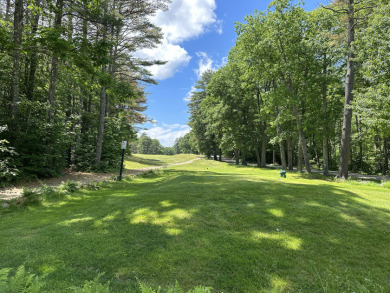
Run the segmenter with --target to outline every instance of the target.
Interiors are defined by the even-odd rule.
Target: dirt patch
[[[23,188],[28,188],[32,189],[39,188],[43,184],[52,187],[58,187],[63,182],[69,180],[77,182],[80,184],[88,184],[94,182],[104,181],[114,177],[118,176],[118,173],[98,173],[78,172],[67,170],[61,176],[56,178],[52,178],[40,181],[34,181],[25,183],[21,183],[16,186],[5,188],[0,189],[0,200],[9,200],[23,196]],[[123,176],[134,175],[150,170],[158,169],[163,167],[181,165],[182,165],[191,163],[201,158],[197,158],[192,160],[180,163],[172,164],[164,166],[158,166],[142,168],[143,169],[124,170]]]

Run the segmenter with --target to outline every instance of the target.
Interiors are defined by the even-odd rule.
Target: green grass
[[[81,286],[85,280],[91,280],[104,271],[101,282],[111,281],[112,292],[138,292],[137,279],[154,287],[174,285],[176,280],[185,290],[200,285],[213,287],[215,292],[390,292],[390,194],[387,188],[305,178],[297,174],[287,173],[287,179],[279,179],[279,171],[239,166],[205,160],[199,160],[191,164],[166,168],[162,174],[114,183],[98,191],[82,191],[64,201],[59,201],[0,215],[0,268],[15,268],[22,264],[31,272],[40,275],[47,273],[45,289],[49,292],[67,292],[72,285]]]
[[[165,166],[165,165],[181,163],[189,161],[198,157],[198,155],[188,154],[181,154],[169,156],[161,155],[134,154],[133,155],[126,157],[125,164],[125,169],[140,169],[148,167],[161,166]]]

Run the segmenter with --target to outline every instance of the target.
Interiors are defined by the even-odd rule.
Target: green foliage
[[[0,23],[0,125],[8,125],[8,130],[0,135],[0,181],[11,180],[17,175],[21,178],[45,178],[59,175],[65,167],[74,167],[81,170],[100,170],[107,171],[118,165],[121,156],[119,144],[124,139],[131,141],[135,136],[134,123],[143,123],[146,119],[142,113],[145,109],[146,95],[139,81],[147,83],[156,83],[145,68],[162,62],[143,62],[134,56],[134,52],[145,47],[151,48],[163,38],[160,30],[150,22],[149,16],[167,7],[168,0],[155,2],[142,0],[137,2],[124,2],[119,6],[109,1],[82,1],[76,5],[68,5],[61,1],[50,1],[46,3],[38,1],[22,1],[27,8],[26,13],[11,12],[18,2],[11,9],[8,21],[2,16]],[[14,17],[21,17],[16,22],[24,25],[13,28]],[[98,129],[103,133],[102,151],[100,155],[100,136]],[[100,118],[105,115],[104,127],[98,127]],[[12,34],[17,34],[21,38],[14,38]],[[99,108],[105,108],[102,115]],[[96,31],[104,32],[95,35]]]
[[[0,183],[4,180],[8,181],[14,177],[18,174],[18,170],[14,167],[14,156],[18,154],[15,152],[14,148],[9,146],[9,142],[5,139],[0,139]],[[7,127],[4,127],[0,126],[0,135],[7,130]]]
[[[161,286],[156,290],[153,289],[144,283],[143,282],[139,282],[139,286],[141,291],[141,293],[185,293],[185,292],[182,288],[177,281],[176,281],[175,285],[170,287],[166,290],[162,290]],[[211,293],[212,288],[208,287],[198,286],[194,288],[186,292],[189,293]]]
[[[46,276],[39,277],[34,274],[28,273],[25,269],[24,265],[20,265],[17,269],[14,275],[10,275],[11,269],[0,269],[0,292],[5,293],[40,293],[45,283],[43,280]]]
[[[164,154],[165,149],[160,143],[157,139],[151,139],[146,133],[142,133],[138,140],[132,144],[132,151],[133,153],[144,154]]]
[[[76,182],[71,180],[67,180],[67,181],[61,183],[61,184],[58,188],[58,192],[68,194],[76,192],[79,188],[79,184]]]
[[[96,278],[90,281],[85,281],[83,287],[73,287],[69,288],[74,291],[72,292],[79,293],[109,293],[110,291],[110,287],[109,289],[110,283],[105,284],[101,284],[99,281],[100,277],[104,274],[99,274]]]

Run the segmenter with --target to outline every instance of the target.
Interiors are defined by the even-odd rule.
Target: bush
[[[65,181],[67,182],[62,182],[60,186],[59,185],[58,190],[61,194],[62,193],[68,194],[76,192],[79,188],[79,186],[77,182],[70,180]]]
[[[17,205],[26,206],[37,205],[41,203],[42,199],[41,195],[36,191],[32,189],[26,188],[24,188],[23,191],[23,196],[16,201]]]

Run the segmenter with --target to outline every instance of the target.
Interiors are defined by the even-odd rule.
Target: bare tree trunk
[[[263,127],[263,132],[261,142],[262,142],[261,153],[261,167],[265,168],[266,166],[266,155],[267,143],[266,126],[266,122],[264,122]]]
[[[11,107],[13,119],[16,119],[18,114],[19,90],[20,68],[21,51],[23,23],[24,1],[22,0],[15,0],[14,22],[13,41],[15,48],[14,47],[13,58],[12,85],[12,103]]]
[[[81,133],[86,133],[89,129],[88,113],[90,112],[90,106],[89,108],[90,103],[88,100],[88,93],[85,89],[84,86],[80,86],[82,105],[83,103],[83,109],[81,117],[82,122],[81,123],[82,127],[81,128]],[[83,19],[82,34],[83,32],[83,40],[82,53],[85,57],[86,54],[85,45],[87,42],[88,26],[87,19]]]
[[[237,149],[235,149],[234,153],[235,151],[235,164],[238,165],[239,165],[239,150]]]
[[[273,150],[273,165],[276,165],[276,157],[275,150]]]
[[[31,99],[29,100],[34,100],[34,93],[35,79],[36,71],[38,63],[37,54],[37,50],[33,49],[31,54],[30,57],[30,63],[26,90],[27,98]],[[32,20],[31,24],[32,28],[31,31],[31,35],[34,37],[36,34],[38,29],[39,19],[40,14],[36,12],[36,14],[32,16]],[[40,1],[37,1],[36,4],[39,8],[40,4]]]
[[[328,176],[329,174],[329,158],[328,141],[328,137],[325,133],[324,135],[323,140],[323,159],[324,163],[323,170],[323,175]]]
[[[301,172],[299,173],[303,172],[302,165],[302,150],[301,143],[299,140],[298,147],[298,164],[297,168],[298,172]]]
[[[339,177],[343,179],[348,179],[348,167],[350,151],[351,134],[351,130],[352,112],[351,103],[353,99],[354,75],[354,55],[351,48],[355,38],[355,31],[354,4],[354,0],[348,0],[348,32],[347,30],[348,37],[347,50],[348,48],[347,67],[347,72],[345,80],[345,90],[344,111],[344,115],[342,133],[340,155],[339,172]]]
[[[327,114],[328,110],[327,101],[327,83],[328,82],[324,81],[322,87],[322,99],[323,101],[322,106],[322,110],[324,118],[323,127],[323,139],[322,143],[323,153],[323,175],[328,177],[329,173],[329,161],[328,152],[329,154],[328,147],[328,127]],[[327,74],[327,69],[326,54],[324,54],[324,62],[323,73],[325,77]]]
[[[55,108],[54,102],[55,102],[56,87],[57,85],[58,67],[59,59],[58,55],[55,53],[53,54],[51,65],[50,81],[49,88],[49,94],[48,98],[49,108],[49,114],[48,121],[50,121],[54,118]],[[56,7],[54,26],[57,28],[61,26],[63,13],[63,0],[57,0]]]
[[[280,140],[279,144],[280,152],[281,162],[283,171],[284,170],[286,170],[286,164],[285,149],[283,140]],[[278,121],[277,128],[277,133],[280,138],[281,133],[280,124]],[[276,116],[278,117],[279,115],[278,106],[275,106]]]
[[[288,155],[288,170],[293,170],[293,148],[291,138],[292,137],[288,137],[287,141]]]
[[[218,159],[221,163],[222,159],[222,150],[223,149],[219,148],[219,157]]]
[[[261,162],[260,153],[258,147],[255,148],[256,155],[256,159],[257,167],[261,167]]]
[[[299,116],[298,110],[296,105],[293,106],[293,111],[295,115],[298,129],[299,133],[299,138],[303,155],[305,164],[306,171],[309,173],[311,173],[311,169],[309,157],[307,148],[307,144],[305,136],[303,130],[302,122]]]
[[[100,102],[99,125],[98,126],[97,144],[96,147],[95,163],[97,166],[100,162],[101,160],[102,150],[103,140],[104,128],[104,124],[106,115],[106,90],[104,86],[101,87]],[[104,64],[102,71],[103,73],[106,72],[106,67]]]
[[[383,175],[386,175],[388,173],[389,167],[389,154],[388,143],[388,139],[385,138],[384,141],[383,152],[384,150],[384,162]]]

